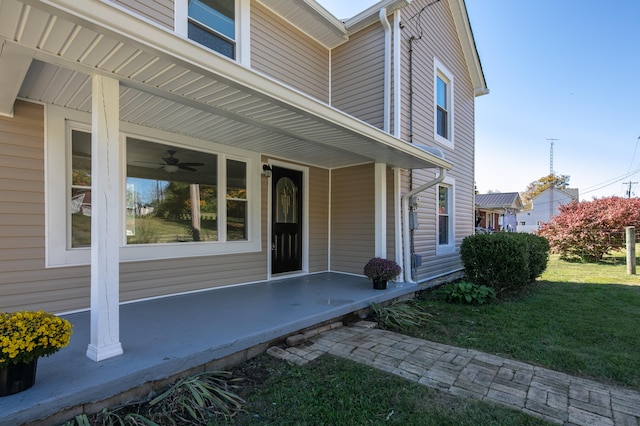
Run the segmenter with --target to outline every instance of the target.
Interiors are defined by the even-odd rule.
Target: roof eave
[[[388,14],[392,14],[397,10],[401,9],[407,6],[411,3],[411,0],[382,0],[351,18],[345,20],[344,22],[348,34],[351,35],[370,25],[379,21],[379,13],[382,8],[386,9]]]
[[[489,92],[478,53],[464,0],[449,0],[449,4],[453,17],[458,35],[463,51],[470,74],[474,89],[474,94],[476,97],[488,94]]]

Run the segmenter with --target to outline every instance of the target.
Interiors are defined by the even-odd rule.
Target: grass
[[[420,304],[435,316],[435,320],[418,327],[405,328],[402,333],[443,343],[480,350],[547,367],[556,370],[640,389],[640,340],[637,336],[637,326],[640,322],[640,277],[626,274],[626,267],[618,254],[598,264],[580,264],[564,262],[553,256],[546,271],[539,281],[529,287],[525,295],[515,299],[487,305],[475,306],[448,304],[432,293],[424,293]]]
[[[235,420],[235,425],[440,425],[547,425],[543,421],[512,410],[445,394],[378,370],[339,358],[326,355],[311,363],[301,367],[286,364],[281,361],[262,355],[238,368],[234,373],[254,379],[251,385],[242,396],[249,402],[244,413]]]

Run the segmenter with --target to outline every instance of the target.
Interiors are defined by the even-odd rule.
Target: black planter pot
[[[379,290],[386,290],[387,288],[387,280],[373,279],[373,288]]]
[[[14,394],[25,390],[33,386],[35,382],[37,362],[37,359],[29,363],[21,363],[0,368],[0,396],[5,396]]]

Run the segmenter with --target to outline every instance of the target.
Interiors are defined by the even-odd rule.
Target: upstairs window
[[[441,76],[438,76],[436,83],[436,98],[437,102],[436,109],[436,128],[437,134],[446,139],[448,139],[449,135],[448,117],[449,113],[448,98],[447,94],[448,92],[448,85]]]
[[[197,42],[232,59],[235,59],[236,36],[235,9],[235,0],[188,0],[188,38]]]
[[[434,136],[435,140],[450,148],[453,148],[454,136],[454,82],[453,75],[450,73],[436,60],[434,72]]]

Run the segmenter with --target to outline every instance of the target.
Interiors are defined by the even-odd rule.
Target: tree
[[[560,175],[550,174],[530,183],[527,187],[525,191],[520,193],[520,197],[526,210],[531,208],[532,199],[550,187],[561,189],[567,188],[569,184],[570,176],[566,175]]]
[[[559,207],[560,213],[539,229],[538,234],[548,239],[553,252],[560,254],[562,259],[569,260],[597,261],[614,250],[622,249],[624,245],[625,227],[630,226],[640,227],[640,198],[631,198],[609,197],[591,201],[575,202]]]

